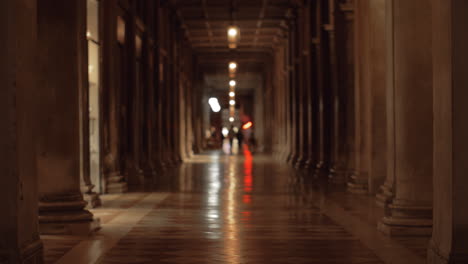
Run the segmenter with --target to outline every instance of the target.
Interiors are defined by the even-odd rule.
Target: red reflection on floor
[[[251,204],[252,200],[251,195],[245,194],[247,195],[243,195],[243,203],[246,204]]]
[[[248,193],[253,191],[253,180],[252,173],[253,157],[249,149],[248,148],[244,148],[244,155],[245,159],[244,164],[244,191]]]
[[[245,221],[250,221],[251,219],[252,212],[250,211],[243,211],[242,214],[242,219],[240,220]]]

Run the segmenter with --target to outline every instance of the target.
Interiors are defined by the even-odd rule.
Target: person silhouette
[[[243,140],[244,136],[242,132],[242,130],[240,130],[238,131],[236,136],[237,136],[239,150],[239,154],[242,151],[243,147]]]
[[[234,128],[232,125],[231,127],[228,134],[230,146],[230,154],[233,154],[233,142],[234,138],[236,135],[235,130],[234,132]]]

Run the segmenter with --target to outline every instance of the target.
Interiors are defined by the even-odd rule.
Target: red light
[[[253,126],[253,123],[249,121],[250,122],[246,122],[248,123],[244,124],[242,128],[245,130],[249,129],[250,128]]]

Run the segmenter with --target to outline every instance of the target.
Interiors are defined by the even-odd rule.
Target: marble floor
[[[382,209],[375,206],[373,197],[346,193],[344,189],[313,179],[308,175],[266,156],[254,156],[246,149],[242,155],[226,155],[219,152],[197,155],[177,169],[171,170],[136,192],[118,195],[102,195],[103,207],[93,210],[94,214],[101,219],[102,229],[94,235],[86,237],[44,236],[46,263],[116,263],[184,263],[188,264],[231,263],[292,263],[296,264],[307,263],[385,263],[412,264],[425,263],[425,251],[429,237],[391,239],[376,230],[377,221],[382,215]]]

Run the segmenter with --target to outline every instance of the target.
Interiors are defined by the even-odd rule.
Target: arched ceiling
[[[227,29],[233,22],[240,28],[241,36],[237,51],[260,51],[271,50],[284,36],[284,31],[287,30],[287,19],[291,14],[294,1],[290,0],[174,0],[178,16],[186,32],[187,37],[195,51],[200,52],[226,52],[229,50],[227,45]]]

